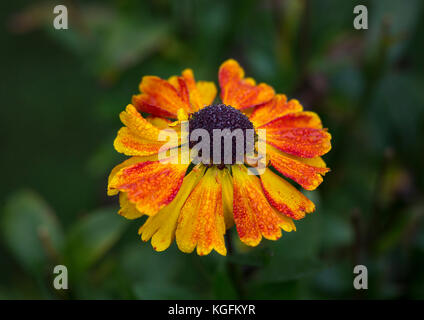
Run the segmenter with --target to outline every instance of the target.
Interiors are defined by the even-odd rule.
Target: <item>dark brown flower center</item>
[[[238,110],[230,106],[222,104],[218,104],[208,106],[192,114],[189,121],[189,126],[190,148],[193,148],[201,139],[195,141],[191,141],[193,137],[193,133],[198,136],[195,132],[196,129],[205,129],[209,135],[210,155],[209,153],[210,164],[215,164],[221,169],[225,167],[225,164],[233,164],[239,159],[243,159],[246,152],[247,140],[252,134],[254,128],[248,117]],[[220,147],[221,156],[219,160],[213,158],[214,152],[214,148]],[[231,154],[230,163],[228,163],[228,155],[225,160],[226,151]],[[241,134],[243,138],[236,137]],[[226,144],[224,139],[228,139]],[[238,147],[237,149],[238,144],[243,144]],[[231,150],[228,149],[231,145]],[[199,156],[202,154],[199,151]],[[250,135],[248,132],[250,128]]]

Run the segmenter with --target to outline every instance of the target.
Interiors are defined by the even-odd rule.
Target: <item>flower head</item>
[[[303,219],[306,213],[315,211],[315,205],[281,175],[288,178],[307,190],[314,190],[323,181],[323,177],[329,170],[321,157],[331,149],[331,136],[323,126],[316,113],[305,111],[297,100],[287,100],[285,95],[275,93],[273,88],[263,83],[258,84],[251,78],[245,78],[244,71],[235,60],[230,59],[223,63],[219,70],[219,79],[221,103],[214,103],[217,93],[214,83],[195,80],[192,70],[186,68],[180,76],[174,76],[166,80],[153,76],[144,76],[139,87],[141,93],[132,97],[132,103],[119,115],[124,125],[118,132],[114,145],[117,151],[132,157],[114,168],[109,176],[108,195],[118,195],[121,207],[119,214],[129,219],[135,219],[147,214],[147,219],[138,231],[143,241],[150,240],[155,250],[162,251],[168,248],[175,238],[180,251],[191,252],[196,248],[199,255],[209,254],[213,250],[226,256],[224,237],[227,230],[235,224],[241,241],[250,246],[257,246],[263,238],[274,240],[280,238],[283,231],[289,232],[296,229],[293,220]],[[189,158],[196,165],[181,160],[183,148],[196,149],[196,143],[191,138],[197,130],[202,130],[210,137],[204,148],[196,154],[201,158]],[[231,151],[227,160],[220,152],[216,158],[214,152],[223,149],[223,136],[214,136],[215,130],[225,130],[230,134],[237,131],[242,134],[241,148],[237,148],[240,141],[231,136]],[[251,146],[257,152],[259,143],[266,145],[266,155],[258,159],[264,162],[266,167],[262,172],[251,170],[257,165],[250,160],[248,133],[250,129],[253,138]],[[166,141],[160,138],[162,130],[175,130],[177,138]],[[188,121],[188,140],[184,138],[183,121]],[[169,152],[167,161],[162,161],[160,156],[163,151]],[[144,118],[141,113],[148,113]]]

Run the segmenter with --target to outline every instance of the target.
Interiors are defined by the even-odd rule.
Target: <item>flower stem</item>
[[[243,278],[243,274],[239,264],[235,264],[233,259],[234,255],[234,251],[232,237],[231,232],[227,232],[225,236],[226,243],[228,255],[227,260],[226,258],[227,269],[231,280],[239,298],[240,299],[244,299],[245,297],[244,283]]]

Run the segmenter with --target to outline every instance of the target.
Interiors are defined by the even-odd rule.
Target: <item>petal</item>
[[[122,127],[118,132],[117,136],[114,142],[114,148],[119,152],[124,154],[128,156],[146,156],[150,155],[157,154],[162,146],[166,142],[155,142],[141,138],[133,133],[133,132],[126,127]]]
[[[177,220],[181,209],[187,198],[202,176],[203,176],[205,169],[204,167],[195,167],[185,178],[177,195],[173,201],[167,206],[162,209],[154,216],[150,216],[139,230],[139,233],[143,241],[148,241],[150,238],[153,248],[157,251],[163,251],[169,247],[175,236],[175,232],[177,225]]]
[[[203,106],[211,105],[215,99],[217,94],[217,89],[215,83],[211,82],[203,81],[198,81],[196,86],[200,96],[201,102]]]
[[[316,113],[307,111],[303,112],[290,113],[283,116],[277,118],[259,127],[262,128],[267,129],[267,133],[273,134],[277,134],[282,131],[284,133],[287,129],[296,128],[307,128],[322,129],[322,125],[321,121],[319,117]]]
[[[189,90],[186,82],[182,76],[173,76],[168,79],[169,83],[176,89],[184,104],[188,105],[188,108],[181,108],[177,110],[183,109],[186,111],[191,110],[189,92]]]
[[[212,82],[198,82],[196,83],[192,69],[187,69],[182,72],[182,76],[187,86],[189,93],[190,100],[192,112],[198,111],[204,107],[211,104],[215,98],[217,91],[215,84]]]
[[[156,213],[163,207],[169,204],[175,198],[182,183],[188,165],[167,163],[166,164],[158,161],[146,161],[129,166],[120,170],[111,180],[109,187],[112,189],[117,189],[122,192],[126,192],[130,201],[135,204],[138,211],[148,215],[152,215]]]
[[[283,116],[290,113],[303,111],[302,105],[295,99],[288,101],[285,95],[281,94],[276,94],[273,99],[266,103],[256,107],[250,117],[250,121],[257,127],[261,126],[275,119]]]
[[[128,197],[126,193],[122,192],[121,192],[119,196],[120,207],[121,207],[118,213],[128,219],[135,219],[140,217],[144,214],[137,210],[135,205],[128,200]]]
[[[312,158],[320,156],[328,152],[331,148],[331,135],[324,129],[322,129],[322,124],[318,115],[312,112],[300,112],[296,113],[290,113],[261,126],[260,129],[266,129],[266,142],[287,153],[306,158]]]
[[[228,229],[234,225],[233,210],[233,182],[231,174],[228,170],[220,170],[220,180],[222,184],[222,189],[223,207],[224,217],[226,228]]]
[[[157,141],[159,135],[160,129],[156,127],[150,122],[144,118],[142,116],[136,109],[133,105],[129,104],[126,108],[126,110],[120,113],[120,118],[122,123],[135,135],[146,140]]]
[[[145,156],[159,153],[160,148],[167,142],[165,141],[158,141],[159,134],[161,129],[157,127],[151,122],[141,116],[134,106],[130,104],[127,107],[125,111],[121,112],[120,117],[121,120],[126,127],[121,128],[118,132],[118,134],[114,142],[115,149],[119,152],[129,156]],[[176,131],[177,135],[178,131]]]
[[[293,186],[291,184],[272,172],[269,168],[260,176],[261,183],[264,193],[270,204],[279,211],[287,216],[296,220],[303,218],[305,214],[315,211],[315,205]]]
[[[176,118],[176,116],[178,109],[182,108],[188,112],[190,111],[190,106],[188,100],[188,92],[184,82],[182,79],[177,81],[181,87],[177,90],[172,84],[167,81],[155,76],[147,76],[143,77],[139,87],[141,94],[133,96],[133,103],[140,111],[149,113],[153,115],[163,117]]]
[[[325,162],[320,157],[312,158],[302,158],[290,155],[280,151],[268,145],[267,148],[267,152],[272,166],[285,176],[293,180],[302,186],[305,190],[314,190],[321,184],[323,180],[322,176],[331,170],[326,167]]]
[[[159,129],[164,129],[169,128],[169,125],[173,122],[169,120],[164,118],[152,116],[147,116],[145,119],[148,121],[153,125]]]
[[[238,109],[243,109],[262,104],[272,99],[275,93],[272,87],[263,83],[256,85],[254,80],[251,78],[244,79],[244,71],[236,61],[232,59],[229,59],[222,64],[219,70],[219,81],[221,89],[221,98],[224,104],[231,106]]]
[[[296,230],[292,219],[282,215],[272,208],[265,196],[258,178],[252,175],[248,175],[245,167],[233,166],[234,198],[233,206],[234,218],[238,233],[241,241],[250,246],[256,246],[261,240],[262,236],[271,240],[275,240],[281,237],[281,228],[287,231]]]
[[[272,134],[266,133],[267,143],[279,149],[284,152],[297,156],[307,158],[314,158],[326,154],[331,148],[331,135],[325,130],[310,128],[294,128]]]
[[[122,169],[133,165],[139,163],[147,161],[153,161],[157,160],[157,155],[152,155],[154,156],[138,157],[133,157],[126,160],[113,168],[108,178],[108,188],[107,193],[110,197],[119,193],[119,189],[113,189],[109,186],[112,180],[118,172]]]
[[[287,153],[306,158],[311,158],[323,155],[331,149],[331,136],[326,129],[322,129],[322,123],[318,116],[312,112],[299,112],[285,115],[259,127],[266,130],[266,142]]]
[[[218,177],[218,173],[219,169],[212,167],[206,173],[189,196],[181,210],[177,223],[176,236],[176,241],[180,250],[187,253],[191,253],[197,245],[197,253],[200,255],[208,255],[213,248],[222,255],[226,255],[226,250],[224,238],[224,234],[226,230],[224,221],[222,201],[222,191],[221,182]]]

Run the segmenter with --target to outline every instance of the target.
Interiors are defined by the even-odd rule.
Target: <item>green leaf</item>
[[[56,217],[48,206],[39,195],[29,190],[23,190],[14,194],[7,200],[4,212],[1,221],[1,229],[2,235],[7,246],[18,261],[27,271],[33,274],[38,274],[44,270],[49,263],[56,263],[62,250],[63,240],[63,235],[62,230]]]
[[[73,271],[74,275],[85,270],[91,266],[103,256],[119,239],[123,233],[127,225],[127,221],[116,213],[116,208],[109,208],[105,209],[99,209],[87,215],[78,221],[71,229],[68,234],[66,248],[66,256],[67,262]]]

